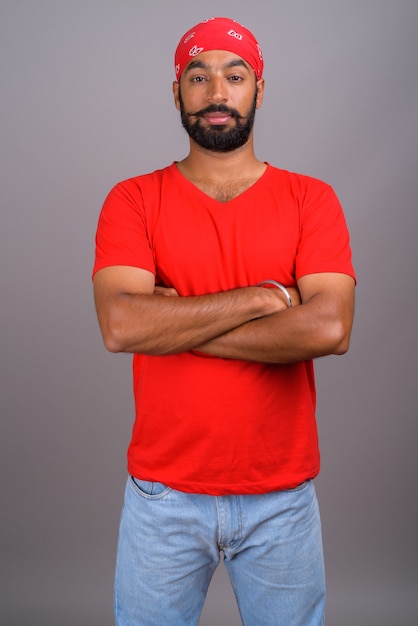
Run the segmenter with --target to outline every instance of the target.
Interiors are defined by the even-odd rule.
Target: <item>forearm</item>
[[[115,294],[107,305],[98,310],[100,323],[106,346],[111,352],[126,352],[156,355],[170,354],[187,351],[209,342],[254,319],[274,314],[284,306],[281,299],[264,289],[255,287],[248,287],[211,295],[188,297],[165,297],[148,294]]]
[[[318,297],[303,305],[282,311],[268,317],[251,321],[216,338],[198,347],[197,351],[210,355],[230,359],[286,364],[310,359],[331,354],[342,354],[348,350],[351,330],[352,310],[349,306],[344,312],[337,310],[329,303]]]

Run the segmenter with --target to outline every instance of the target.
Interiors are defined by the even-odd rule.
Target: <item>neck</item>
[[[253,147],[252,136],[249,141],[242,147],[230,152],[222,153],[209,151],[201,147],[192,140],[190,142],[190,150],[189,155],[178,164],[179,169],[189,178],[194,179],[202,179],[224,181],[233,179],[246,178],[254,176],[264,168],[264,164],[256,158]]]

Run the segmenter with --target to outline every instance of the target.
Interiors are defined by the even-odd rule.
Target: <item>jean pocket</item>
[[[136,492],[140,495],[145,498],[152,499],[156,499],[161,498],[171,491],[171,488],[164,484],[159,482],[147,481],[139,479],[131,475],[131,482]]]

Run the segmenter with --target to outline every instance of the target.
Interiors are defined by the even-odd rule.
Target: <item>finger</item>
[[[173,296],[178,296],[178,295],[177,291],[173,288],[169,288],[158,286],[156,286],[154,290],[154,295]]]

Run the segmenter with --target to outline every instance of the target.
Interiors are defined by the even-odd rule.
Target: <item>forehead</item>
[[[212,50],[203,52],[195,56],[187,65],[183,73],[184,74],[195,69],[204,69],[208,71],[214,71],[227,70],[231,68],[240,67],[245,69],[249,72],[254,72],[250,66],[243,58],[236,54],[225,50]]]

